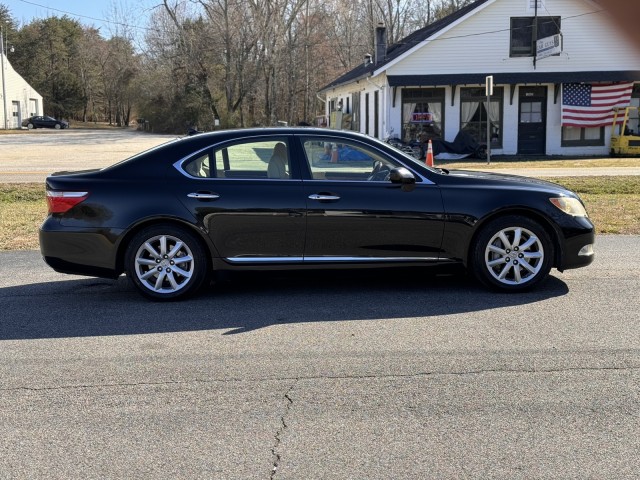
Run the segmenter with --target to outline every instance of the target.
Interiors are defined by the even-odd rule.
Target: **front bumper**
[[[573,269],[583,267],[592,263],[594,259],[595,228],[589,219],[585,217],[579,217],[575,219],[576,225],[569,229],[564,229],[564,241],[561,247],[561,254],[558,262],[557,269],[561,271],[568,269]]]

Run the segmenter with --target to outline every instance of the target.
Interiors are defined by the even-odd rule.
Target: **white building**
[[[2,61],[0,69],[0,80],[2,87],[0,91],[0,129],[14,129],[21,128],[22,121],[30,116],[43,114],[43,101],[42,96],[25,81],[13,68],[7,58],[0,53],[0,60]]]
[[[626,86],[626,103],[640,104],[640,53],[624,36],[599,4],[590,0],[478,0],[463,9],[404,38],[397,44],[387,46],[384,26],[376,29],[376,51],[359,66],[332,82],[321,90],[327,101],[327,115],[339,110],[343,119],[342,128],[348,128],[380,138],[397,137],[407,141],[439,135],[451,142],[460,130],[466,130],[484,143],[487,135],[487,116],[490,122],[491,149],[493,154],[604,155],[608,153],[611,122],[598,126],[575,126],[562,115],[569,102],[563,94],[571,88],[585,88],[589,95],[608,83]],[[485,78],[490,75],[494,78],[494,92],[488,105],[485,91]],[[536,40],[546,38],[550,56],[544,56]],[[639,122],[635,119],[630,126],[637,131]]]

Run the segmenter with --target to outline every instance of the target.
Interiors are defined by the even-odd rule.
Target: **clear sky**
[[[99,28],[103,36],[107,38],[113,34],[117,26],[109,21],[121,22],[136,27],[145,27],[154,6],[161,4],[161,0],[0,0],[0,2],[6,5],[19,26],[27,24],[33,20],[55,16],[59,17],[66,15],[77,20],[84,25]],[[114,7],[119,11],[119,15],[114,16]]]

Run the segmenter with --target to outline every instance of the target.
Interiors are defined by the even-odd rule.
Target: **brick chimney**
[[[386,56],[387,44],[387,37],[386,28],[383,23],[378,23],[378,24],[375,30],[375,64],[377,65],[381,63],[385,60]]]

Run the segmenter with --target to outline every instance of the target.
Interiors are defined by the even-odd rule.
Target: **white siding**
[[[35,101],[37,108],[36,114],[43,114],[43,107],[42,96],[29,85],[13,68],[6,57],[4,59],[4,72],[0,70],[0,82],[3,80],[3,72],[4,76],[6,95],[6,100],[8,123],[8,128],[13,128],[13,106],[14,102],[18,102],[19,106],[18,110],[20,122],[31,115],[31,108]],[[5,128],[4,105],[5,100],[2,96],[2,88],[0,83],[0,130]]]
[[[527,0],[499,0],[493,2],[423,46],[390,67],[386,72],[390,75],[414,75],[460,73],[483,73],[524,72],[640,70],[640,56],[634,48],[617,30],[601,7],[584,0],[545,0],[545,10],[539,12],[539,16],[560,16],[563,36],[563,54],[540,60],[534,70],[532,57],[509,57],[510,39],[510,17],[533,16],[527,7]]]
[[[510,57],[510,18],[533,16],[529,0],[491,0],[443,31],[434,39],[408,52],[402,57],[384,66],[380,74],[370,80],[361,80],[326,93],[328,98],[344,96],[358,89],[363,92],[361,104],[361,132],[365,132],[365,93],[369,93],[370,107],[369,135],[374,135],[374,84],[380,86],[381,103],[384,107],[381,112],[379,138],[402,135],[402,88],[397,88],[394,107],[394,90],[387,86],[386,75],[425,75],[478,73],[483,74],[600,71],[640,71],[640,54],[618,30],[601,6],[589,0],[545,0],[543,9],[539,10],[538,16],[561,16],[561,31],[563,35],[563,51],[561,55],[539,60],[534,68],[533,57]],[[605,127],[605,146],[561,147],[561,96],[555,97],[556,86],[550,83],[544,85],[547,89],[545,155],[607,155],[611,127]],[[519,89],[521,85],[502,85],[504,89],[502,135],[502,147],[492,153],[512,155],[518,152]],[[459,131],[460,124],[460,85],[456,88],[454,101],[452,106],[452,86],[440,85],[445,91],[443,138],[451,141]]]
[[[391,89],[387,86],[385,75],[381,75],[372,79],[364,79],[354,83],[334,88],[326,93],[327,102],[334,99],[338,102],[342,99],[343,109],[347,102],[347,98],[350,98],[350,105],[353,105],[353,96],[358,93],[361,95],[360,100],[360,127],[359,132],[364,133],[367,131],[366,120],[366,95],[369,94],[369,120],[368,129],[369,135],[373,136],[375,131],[375,92],[379,91],[379,113],[378,124],[379,137],[384,139],[390,136],[390,129],[392,113],[390,108],[392,100],[390,97],[391,93]],[[400,98],[398,94],[397,104],[399,105]],[[328,109],[326,114],[329,114]]]

